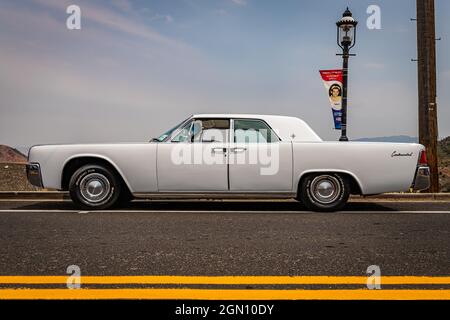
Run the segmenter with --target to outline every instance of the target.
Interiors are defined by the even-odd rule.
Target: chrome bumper
[[[418,166],[416,172],[414,181],[412,187],[414,191],[419,191],[428,189],[430,186],[430,170],[428,166]]]
[[[41,174],[40,165],[37,163],[28,163],[26,166],[26,172],[28,181],[33,185],[39,187],[43,187]]]

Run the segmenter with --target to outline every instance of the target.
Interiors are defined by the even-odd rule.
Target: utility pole
[[[418,97],[419,104],[418,108],[419,130],[419,142],[426,147],[428,163],[430,167],[431,183],[428,192],[439,192],[439,177],[438,172],[437,149],[438,130],[437,121],[436,86],[436,75],[435,22],[435,11],[434,0],[416,0],[417,12],[417,40],[418,62]]]

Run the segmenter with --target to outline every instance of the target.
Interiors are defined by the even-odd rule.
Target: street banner
[[[319,70],[323,81],[331,104],[334,123],[335,129],[341,129],[342,105],[342,89],[343,69],[339,69],[335,70]]]

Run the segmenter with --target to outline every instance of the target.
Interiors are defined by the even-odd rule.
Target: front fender
[[[60,185],[59,189],[62,189],[63,185],[63,173],[69,163],[70,162],[77,159],[81,159],[86,158],[103,160],[113,167],[120,176],[130,191],[131,192],[133,192],[131,185],[128,180],[126,176],[115,162],[110,158],[106,156],[94,153],[82,153],[84,154],[79,154],[73,155],[69,157],[64,161],[62,169],[60,173]]]

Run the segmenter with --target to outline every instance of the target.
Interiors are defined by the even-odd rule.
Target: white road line
[[[202,200],[194,199],[136,199],[131,202],[134,203],[147,203],[170,202],[174,203],[181,202],[214,203],[219,203],[240,202],[244,203],[247,202],[259,202],[263,203],[268,202],[275,202],[296,203],[298,202],[294,200],[282,199],[246,199],[248,200],[240,199],[213,199],[209,200],[201,199]],[[399,203],[421,203],[425,202],[430,203],[450,203],[450,200],[432,199],[389,199],[391,198],[383,199],[374,199],[367,198],[363,199],[350,199],[348,203],[376,203],[380,202]],[[72,202],[72,199],[16,199],[13,198],[9,199],[0,199],[0,202]]]
[[[283,211],[285,210],[277,211],[251,210],[163,210],[165,209],[157,210],[107,210],[89,211],[71,210],[51,209],[47,210],[41,209],[1,209],[0,213],[69,213],[86,214],[90,213],[94,214],[103,213],[257,213],[261,214],[266,213],[270,214],[297,213],[319,214],[321,212],[303,211]],[[412,211],[384,211],[368,210],[366,211],[343,211],[335,212],[334,214],[345,213],[364,214],[370,213],[371,214],[418,214],[416,213],[425,214],[450,214],[450,211],[422,211],[418,210]],[[333,214],[334,213],[324,213],[325,214]]]

